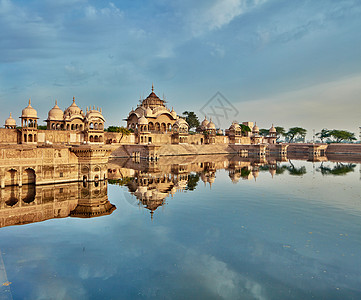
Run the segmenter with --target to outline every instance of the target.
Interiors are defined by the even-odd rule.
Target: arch
[[[163,123],[161,123],[161,131],[164,132],[166,131],[166,125],[163,121]]]
[[[68,124],[67,123],[66,129],[69,130],[70,129],[70,125]]]
[[[32,134],[29,134],[28,137],[28,142],[33,142],[33,138]]]
[[[172,127],[171,128],[171,123],[168,123],[167,126],[167,131],[171,131]]]
[[[96,129],[97,131],[98,127],[98,123],[94,123],[94,129]]]
[[[71,124],[71,130],[74,130],[74,124]]]
[[[64,124],[61,124],[60,127],[61,130],[65,129],[64,128]]]
[[[153,122],[149,122],[148,127],[149,125],[149,130],[154,130],[154,123]]]
[[[34,170],[29,168],[28,168],[23,171],[22,182],[24,184],[35,184],[36,180],[36,175]]]
[[[34,142],[37,142],[37,134],[34,134]]]
[[[24,134],[24,141],[26,144],[27,140],[27,136],[28,135]]]
[[[6,201],[5,199],[5,204],[8,206],[13,206],[17,204],[19,200],[15,195],[15,191],[12,187],[11,192],[9,197]]]
[[[56,128],[56,124],[54,122],[51,126],[51,127],[54,131]]]
[[[81,123],[80,127],[80,131],[84,130],[83,129],[83,125]]]
[[[75,127],[76,130],[78,130],[78,124],[76,124]]]
[[[35,185],[30,185],[27,187],[27,191],[24,197],[22,197],[23,202],[28,204],[34,201],[35,199],[36,192],[36,188]]]
[[[99,136],[99,142],[103,142],[103,136]]]
[[[93,142],[94,140],[93,136],[91,135],[89,139],[90,142]]]
[[[88,128],[93,129],[94,129],[94,124],[91,122],[89,126],[91,126]]]
[[[95,142],[99,142],[99,137],[96,135],[95,134],[94,141]]]
[[[160,124],[161,123],[157,122],[155,124],[155,129],[156,131],[160,131]]]

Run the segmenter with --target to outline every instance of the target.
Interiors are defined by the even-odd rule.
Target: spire
[[[95,110],[95,105],[93,105],[93,110]]]
[[[12,118],[12,113],[10,111],[10,118]]]
[[[55,105],[57,105],[57,99],[55,99]]]
[[[29,97],[29,102],[28,106],[31,107],[31,99]]]
[[[88,112],[89,108],[88,110],[88,105],[86,108],[86,112]]]
[[[152,82],[152,92],[154,92],[154,86]]]
[[[75,96],[73,96],[73,103],[75,103]]]

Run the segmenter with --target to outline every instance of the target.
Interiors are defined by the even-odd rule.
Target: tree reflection
[[[321,172],[322,175],[332,175],[336,176],[345,175],[350,172],[353,172],[355,167],[356,167],[356,164],[348,163],[349,164],[338,163],[337,162],[335,167],[331,168],[327,166],[323,166],[323,164],[321,164],[321,165],[317,170]]]
[[[301,176],[307,173],[306,168],[305,166],[297,167],[295,167],[291,161],[290,159],[289,164],[290,162],[290,166],[287,167],[287,171],[288,170],[290,175],[297,176]]]
[[[199,179],[199,177],[200,179],[199,174],[195,173],[197,174],[189,174],[188,179],[187,185],[185,189],[191,191],[195,190],[198,184]]]

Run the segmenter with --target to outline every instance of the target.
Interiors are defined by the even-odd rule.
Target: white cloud
[[[241,0],[216,0],[213,4],[207,7],[201,7],[195,10],[191,15],[191,30],[194,36],[198,36],[202,34],[207,31],[211,31],[222,27],[230,23],[233,19],[262,4],[268,0],[255,0],[251,1]]]
[[[255,299],[266,299],[265,292],[260,284],[234,271],[224,262],[219,260],[215,257],[207,254],[200,254],[189,249],[184,260],[184,265],[185,271],[194,276],[194,280],[197,281],[197,285],[203,286],[203,287],[216,296],[222,299],[246,299],[250,298]]]

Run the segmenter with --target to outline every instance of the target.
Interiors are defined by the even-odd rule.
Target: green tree
[[[316,135],[321,141],[323,144],[323,140],[330,137],[330,133],[331,131],[325,128],[320,131],[321,132],[316,133]]]
[[[351,132],[344,130],[333,130],[329,133],[332,138],[334,138],[335,142],[338,143],[345,141],[347,141],[351,142],[355,140],[356,140],[355,134]]]
[[[200,124],[198,118],[194,112],[190,111],[186,111],[182,113],[185,117],[185,119],[189,126],[189,129],[193,128],[197,128]]]
[[[269,129],[260,129],[259,132],[260,135],[263,136],[268,136],[269,134]]]
[[[241,126],[241,131],[243,136],[247,136],[249,131],[250,132],[251,132],[251,128],[248,126],[243,124],[239,124],[240,128]]]
[[[38,125],[38,130],[47,130],[47,126],[45,125]]]
[[[286,134],[286,138],[287,137],[289,142],[291,143],[293,142],[295,138],[300,138],[304,139],[306,135],[307,131],[306,129],[299,127],[291,127]]]
[[[322,163],[318,170],[320,171],[322,175],[334,175],[336,176],[345,175],[350,172],[354,172],[354,170],[356,166],[356,164],[348,163],[350,164],[337,163],[336,166],[335,166],[332,168],[325,166],[324,167]]]
[[[121,137],[119,141],[120,142],[124,136],[126,136],[130,135],[131,131],[128,129],[122,126],[123,127],[114,126],[110,126],[105,130],[108,132],[113,132],[120,133],[121,135]]]
[[[276,138],[277,142],[279,140],[281,136],[286,136],[286,132],[284,128],[279,126],[276,126],[275,129],[276,129],[277,139]]]

